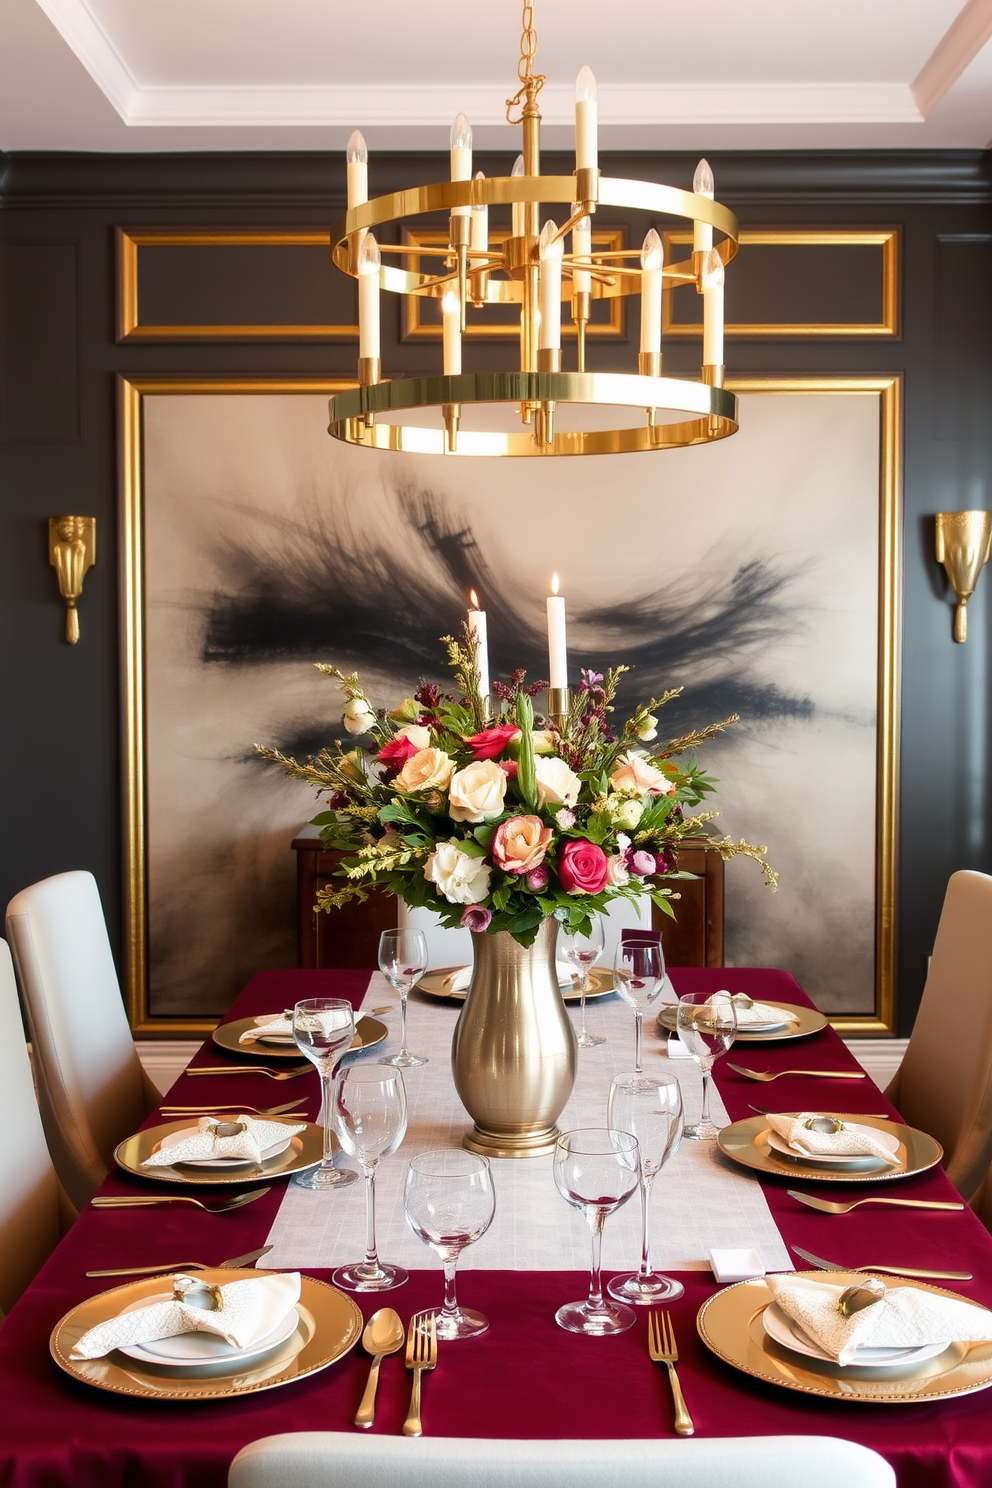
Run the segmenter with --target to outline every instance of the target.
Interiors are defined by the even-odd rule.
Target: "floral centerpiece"
[[[371,704],[358,677],[320,663],[317,668],[340,682],[345,697],[344,728],[359,741],[350,749],[339,743],[302,762],[261,745],[256,752],[325,793],[327,807],[314,818],[326,847],[344,851],[339,884],[318,893],[318,908],[329,911],[378,887],[439,913],[443,925],[494,934],[505,930],[521,946],[532,946],[543,922],[552,917],[572,931],[588,929],[591,914],[618,899],[649,900],[672,917],[677,880],[693,877],[678,868],[678,845],[716,815],[698,809],[716,784],[696,763],[695,747],[736,721],[735,716],[659,745],[657,713],[681,688],[641,703],[627,720],[614,721],[614,702],[623,665],[600,674],[586,670],[563,715],[535,718],[533,701],[548,685],[517,672],[482,698],[474,635],[467,627],[460,639],[444,637],[455,684],[452,694],[426,683],[391,712]],[[759,861],[769,887],[777,882],[759,847],[726,837],[709,842],[726,859],[741,853]]]

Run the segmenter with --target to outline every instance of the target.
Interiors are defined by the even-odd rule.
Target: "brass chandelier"
[[[348,146],[348,209],[331,230],[333,264],[359,281],[359,386],[330,398],[330,435],[358,446],[417,453],[504,456],[583,455],[666,449],[710,442],[737,432],[737,398],[723,387],[723,269],[737,252],[738,227],[733,213],[714,200],[713,176],[705,160],[696,169],[692,193],[657,183],[601,177],[598,165],[596,82],[587,66],[576,81],[576,168],[571,176],[541,176],[539,94],[546,78],[533,70],[537,43],[532,4],[524,3],[518,92],[507,103],[507,122],[522,125],[523,149],[509,177],[472,175],[472,130],[461,113],[450,130],[451,179],[368,200],[368,155],[361,133],[354,132]],[[378,306],[382,291],[440,301],[443,345],[443,374],[382,380]],[[586,370],[586,336],[593,300],[640,296],[640,345],[637,373],[594,373]],[[462,342],[468,303],[476,307],[519,306],[520,365],[518,372],[462,372]],[[700,381],[662,375],[662,292],[664,287],[694,286],[703,299],[703,355]],[[693,224],[693,254],[675,263],[665,262],[663,239],[652,224],[640,249],[592,250],[591,217],[604,206],[625,208]],[[445,209],[450,214],[447,246],[378,243],[376,228]],[[576,330],[577,368],[562,368],[561,304],[567,298]],[[510,207],[512,231],[496,245],[489,239],[489,207]],[[566,424],[598,422],[607,408],[628,410],[625,427],[568,428]],[[545,204],[566,205],[567,221],[541,220]],[[437,258],[437,274],[415,272],[423,258]],[[434,409],[434,427],[411,421]]]

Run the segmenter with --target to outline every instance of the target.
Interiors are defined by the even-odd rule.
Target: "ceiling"
[[[371,149],[445,149],[450,121],[460,109],[470,115],[477,147],[516,149],[519,135],[503,122],[505,98],[516,88],[520,0],[371,0],[365,5],[336,0],[0,0],[0,149],[112,151],[237,150],[340,150],[354,126],[363,128]],[[602,149],[759,149],[986,147],[992,139],[992,0],[883,0],[709,0],[696,5],[639,0],[610,5],[586,0],[537,0],[538,68],[549,75],[541,100],[546,146],[571,148],[574,75],[584,62],[594,66],[599,85]]]

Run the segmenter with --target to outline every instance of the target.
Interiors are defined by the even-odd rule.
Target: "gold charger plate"
[[[911,1373],[898,1364],[886,1369],[849,1367],[817,1362],[780,1345],[765,1333],[761,1315],[772,1297],[764,1278],[735,1284],[711,1296],[697,1313],[697,1329],[703,1342],[714,1354],[745,1374],[788,1389],[839,1400],[877,1404],[916,1403],[975,1392],[992,1385],[992,1344],[952,1344],[942,1353],[918,1365]],[[795,1273],[842,1286],[863,1284],[863,1273],[814,1271]],[[885,1279],[887,1286],[910,1286],[971,1303],[970,1299],[926,1283]]]
[[[241,1035],[256,1024],[254,1018],[250,1017],[218,1025],[212,1032],[212,1040],[219,1047],[247,1058],[256,1058],[263,1062],[274,1060],[289,1060],[299,1063],[305,1062],[306,1058],[295,1044],[286,1045],[260,1042],[244,1045],[239,1042]],[[357,1020],[355,1037],[347,1052],[356,1052],[372,1046],[384,1040],[388,1032],[386,1025],[376,1018],[364,1016]]]
[[[816,1009],[796,1005],[770,998],[761,998],[761,1002],[768,1006],[782,1009],[793,1015],[797,1021],[773,1030],[748,1033],[739,1031],[735,1036],[734,1043],[784,1042],[806,1037],[818,1032],[827,1026],[827,1017]],[[657,1018],[658,1026],[669,1032],[677,1031],[677,1004],[666,1004],[659,1012]]]
[[[887,1165],[869,1168],[840,1167],[834,1168],[776,1154],[769,1145],[767,1118],[760,1115],[734,1122],[719,1132],[717,1140],[720,1151],[735,1161],[763,1173],[806,1181],[855,1183],[893,1181],[926,1171],[939,1163],[943,1156],[943,1147],[927,1133],[878,1116],[830,1111],[822,1114],[889,1133],[899,1141],[899,1155],[904,1165],[895,1168]]]
[[[301,1276],[301,1297],[297,1305],[300,1322],[293,1336],[264,1357],[230,1364],[213,1363],[171,1371],[167,1365],[141,1365],[116,1352],[96,1360],[74,1360],[70,1352],[84,1332],[122,1311],[128,1304],[162,1292],[162,1275],[115,1287],[76,1306],[61,1319],[51,1334],[50,1349],[53,1359],[66,1373],[96,1388],[146,1399],[194,1401],[222,1399],[275,1388],[326,1368],[349,1352],[361,1337],[363,1314],[353,1300],[335,1288],[310,1277]],[[217,1270],[198,1272],[198,1279],[218,1285],[259,1276],[258,1270]]]
[[[432,997],[448,1000],[465,1001],[467,990],[451,991],[451,982],[464,967],[453,966],[426,973],[412,990],[420,991]],[[612,971],[595,967],[588,976],[590,985],[586,1000],[591,1001],[610,994],[614,991]],[[582,994],[573,987],[570,991],[561,989],[564,1002],[579,1002]]]
[[[304,1131],[292,1137],[288,1148],[274,1157],[258,1163],[247,1163],[230,1169],[202,1168],[190,1165],[143,1167],[142,1163],[155,1151],[165,1136],[196,1125],[196,1116],[191,1116],[140,1131],[119,1144],[114,1153],[114,1160],[122,1170],[146,1180],[201,1186],[229,1185],[284,1177],[313,1168],[323,1160],[323,1128],[314,1123],[307,1123]]]

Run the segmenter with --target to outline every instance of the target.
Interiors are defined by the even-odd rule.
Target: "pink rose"
[[[419,752],[419,746],[408,737],[397,736],[382,746],[377,757],[379,762],[388,764],[391,770],[400,771],[406,762]]]
[[[498,867],[511,874],[523,874],[540,866],[554,833],[536,816],[518,816],[510,818],[498,827],[492,842],[492,858]]]
[[[463,911],[461,917],[461,925],[473,932],[482,933],[488,928],[492,918],[492,912],[479,905],[468,905]]]
[[[673,793],[676,784],[661,770],[636,753],[628,753],[621,756],[613,773],[610,777],[610,783],[614,791],[638,794],[662,795]]]
[[[632,853],[629,860],[629,867],[636,875],[644,877],[654,874],[656,870],[656,859],[653,853],[643,850],[639,850]]]
[[[527,872],[524,880],[527,888],[534,892],[539,892],[545,888],[549,881],[549,872],[545,867],[539,866]]]
[[[594,894],[599,892],[606,886],[608,877],[608,859],[602,849],[584,838],[567,841],[562,851],[559,866],[559,874],[563,888],[568,893],[581,893]]]
[[[518,778],[519,766],[516,760],[509,759],[498,761],[499,767],[506,776],[508,781],[514,781]]]
[[[494,759],[503,752],[509,742],[520,735],[520,731],[515,725],[501,724],[483,730],[472,736],[464,738],[464,742],[477,760],[489,760]]]

